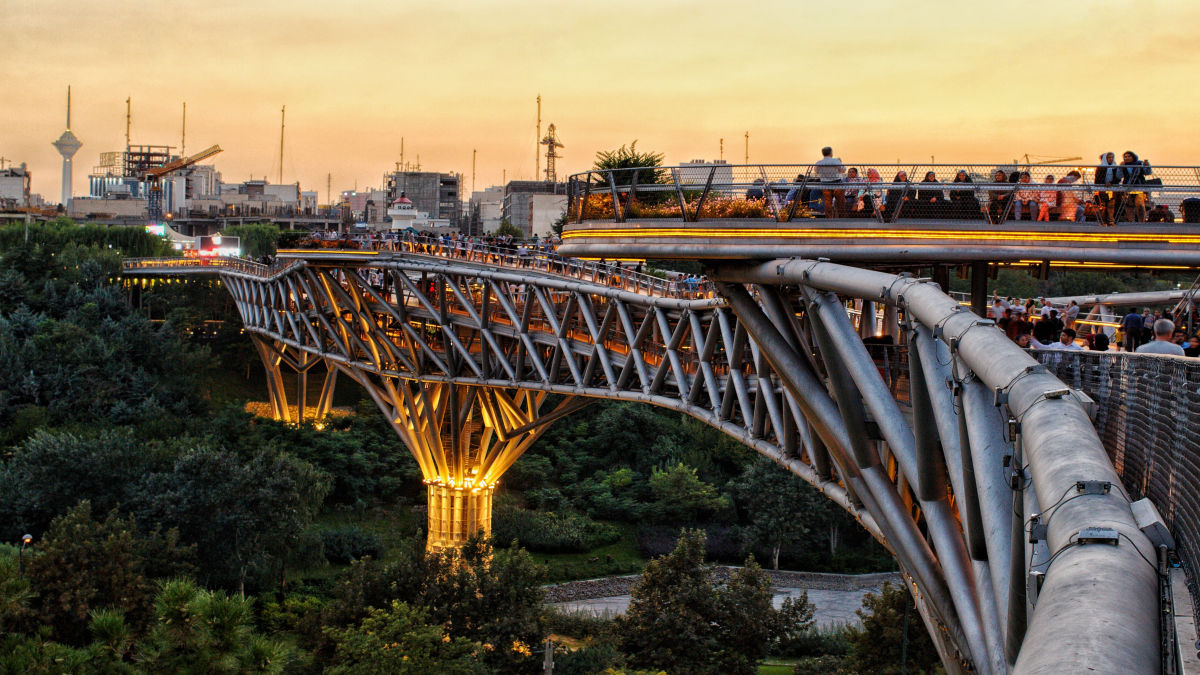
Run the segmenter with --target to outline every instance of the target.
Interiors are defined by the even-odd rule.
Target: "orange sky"
[[[282,0],[179,2],[55,0],[0,0],[0,155],[33,169],[34,191],[58,201],[60,162],[50,143],[63,131],[66,86],[73,85],[73,130],[84,144],[75,161],[75,193],[82,194],[99,153],[123,146],[126,96],[133,98],[133,143],[179,145],[181,104],[187,101],[187,147],[191,152],[217,142],[226,150],[214,160],[226,181],[278,176],[279,106],[288,106],[283,179],[325,193],[327,172],[335,190],[379,185],[381,173],[392,168],[405,138],[406,159],[430,170],[462,172],[470,189],[472,149],[478,149],[477,188],[534,175],[535,96],[543,96],[543,126],[554,121],[564,144],[559,176],[589,167],[596,153],[637,139],[639,149],[664,152],[668,163],[716,157],[723,136],[726,161],[742,161],[744,132],[750,131],[750,162],[812,162],[827,143],[846,161],[1003,161],[1028,153],[1048,158],[1133,149],[1158,164],[1200,164],[1197,133],[1200,2],[1180,1],[890,2],[819,3],[763,0],[742,5],[704,0],[506,2],[487,0],[430,3],[353,0],[340,3]]]

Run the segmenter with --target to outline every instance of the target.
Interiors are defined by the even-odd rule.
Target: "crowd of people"
[[[827,146],[809,174],[799,174],[791,185],[773,186],[768,192],[764,179],[756,179],[745,195],[747,199],[765,199],[773,193],[787,204],[795,198],[827,218],[878,218],[890,223],[900,217],[912,218],[977,220],[984,217],[995,224],[1007,220],[1098,222],[1104,226],[1121,222],[1174,222],[1176,215],[1166,204],[1150,205],[1150,193],[1162,180],[1154,176],[1149,160],[1140,159],[1135,152],[1126,150],[1119,165],[1113,152],[1102,153],[1094,170],[1069,169],[1061,177],[1049,172],[1036,179],[1031,170],[997,168],[982,182],[965,169],[958,169],[949,184],[939,180],[936,171],[927,171],[919,181],[901,169],[886,184],[876,168],[868,168],[864,174],[857,167],[845,165]]]
[[[1171,317],[1168,312],[1134,309],[1122,318],[1114,340],[1102,331],[1093,331],[1081,336],[1076,327],[1079,320],[1080,306],[1073,300],[1064,307],[1055,307],[1045,299],[1020,299],[1002,297],[996,292],[987,314],[1006,335],[1021,347],[1039,349],[1079,350],[1086,349],[1096,351],[1122,350],[1128,352],[1166,354],[1181,356],[1200,357],[1200,335],[1188,335],[1179,317]]]

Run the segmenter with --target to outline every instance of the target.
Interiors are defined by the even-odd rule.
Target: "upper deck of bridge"
[[[570,177],[568,219],[560,251],[565,255],[584,257],[719,259],[827,258],[837,262],[883,266],[955,264],[977,261],[1011,264],[1052,264],[1097,267],[1200,267],[1200,166],[1114,166],[1111,171],[1080,165],[844,164],[845,173],[817,165],[742,165],[710,164],[584,172]],[[1013,173],[1030,173],[1029,182],[1008,182]]]
[[[565,258],[552,249],[526,245],[494,246],[468,240],[445,240],[434,237],[407,236],[391,240],[376,240],[361,248],[346,248],[343,241],[315,242],[320,246],[313,248],[279,250],[275,261],[271,265],[233,257],[182,257],[129,259],[124,262],[124,274],[134,276],[215,275],[223,272],[267,278],[300,261],[310,264],[358,267],[372,267],[399,257],[486,266],[496,269],[505,269],[528,276],[564,277],[577,281],[651,297],[693,300],[713,297],[714,289],[709,281],[680,276],[674,279],[668,279],[624,266],[602,262]]]

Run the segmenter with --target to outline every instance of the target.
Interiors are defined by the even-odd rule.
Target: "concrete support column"
[[[431,482],[427,484],[427,550],[460,547],[473,535],[479,533],[485,536],[490,536],[494,487],[489,485],[473,487],[451,485]]]

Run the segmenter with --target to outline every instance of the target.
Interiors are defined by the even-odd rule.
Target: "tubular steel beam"
[[[882,299],[893,296],[920,324],[938,329],[942,338],[953,342],[958,357],[988,391],[1006,395],[1009,409],[1024,428],[1023,447],[1040,504],[1057,505],[1048,516],[1048,539],[1055,558],[1050,564],[1015,666],[1015,672],[1158,672],[1157,570],[1146,561],[1154,559],[1155,550],[1133,519],[1129,500],[1085,410],[1073,397],[1060,395],[1064,385],[1050,374],[1029,368],[1037,364],[996,328],[986,325],[938,289],[912,279],[826,263],[792,259],[756,265],[721,266],[716,273],[722,281],[763,284],[802,284],[855,297]],[[1078,543],[1079,533],[1088,526],[1116,530],[1121,538],[1117,546]],[[1078,481],[1094,481],[1112,486],[1106,494],[1074,494]]]

